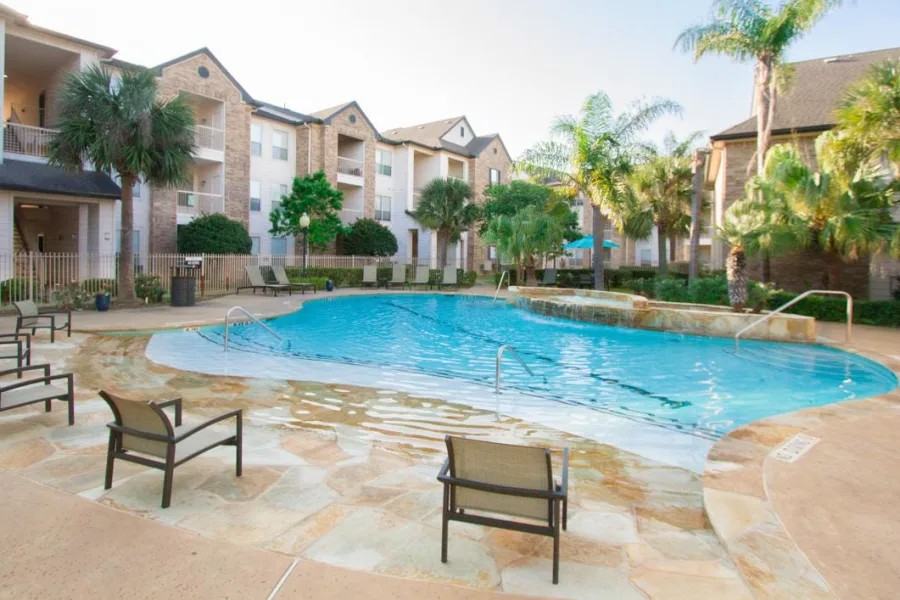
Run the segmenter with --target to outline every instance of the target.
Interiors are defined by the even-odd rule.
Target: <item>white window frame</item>
[[[500,170],[493,168],[489,168],[489,179],[488,186],[491,187],[495,185],[500,185],[502,180],[502,175]],[[494,180],[494,175],[496,172],[496,183]]]
[[[261,182],[255,180],[251,180],[249,186],[249,208],[250,212],[261,212],[262,197],[262,186]],[[254,195],[254,187],[256,187],[256,195]]]
[[[376,195],[375,202],[375,220],[386,222],[391,222],[392,196],[388,195]],[[385,211],[383,202],[387,202],[387,208]]]
[[[250,149],[251,156],[261,157],[262,153],[263,137],[263,128],[261,124],[255,123],[251,124]],[[258,140],[254,139],[254,132],[258,132]]]
[[[260,250],[261,238],[258,236],[251,236],[251,247],[250,251],[251,255],[256,256],[260,255]]]
[[[376,151],[376,173],[388,177],[392,176],[392,152],[388,150],[378,149]],[[387,157],[387,162],[383,162],[383,157]]]
[[[272,155],[273,159],[287,161],[289,158],[289,135],[287,131],[275,129],[272,133]],[[283,136],[284,142],[284,146],[280,146],[276,144],[276,139],[281,136]]]

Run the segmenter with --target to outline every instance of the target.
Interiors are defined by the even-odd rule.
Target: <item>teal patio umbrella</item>
[[[594,243],[593,235],[589,235],[563,245],[565,250],[576,250],[593,249]],[[620,247],[620,245],[614,241],[608,239],[603,241],[603,248],[610,249],[615,249]]]

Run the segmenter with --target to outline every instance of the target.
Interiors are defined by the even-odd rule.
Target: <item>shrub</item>
[[[729,305],[727,278],[723,275],[711,277],[702,277],[696,279],[688,285],[688,301],[692,303],[700,304],[721,305],[725,306]]]
[[[177,237],[178,253],[197,254],[247,254],[251,251],[252,242],[248,232],[240,222],[232,220],[220,213],[199,216],[189,223],[179,227]]]
[[[285,267],[286,273],[291,280],[303,281],[320,280],[324,288],[324,280],[331,279],[337,287],[357,287],[362,286],[363,268],[324,268],[314,267],[306,269],[305,275],[301,277],[299,267]],[[477,273],[473,271],[465,271],[458,268],[457,277],[460,287],[471,287],[476,283]],[[377,272],[378,281],[390,280],[392,276],[392,267],[378,267]],[[442,269],[431,269],[429,279],[432,286],[440,283],[442,276]],[[413,275],[411,267],[408,273],[408,278]]]
[[[96,278],[84,280],[81,285],[85,291],[91,294],[96,294],[104,292],[107,292],[113,296],[117,296],[117,283],[115,279]]]
[[[142,275],[135,276],[135,293],[137,297],[153,303],[157,303],[162,301],[164,294],[164,290],[161,284],[159,277],[154,275]]]
[[[397,240],[393,233],[388,228],[374,220],[365,218],[356,220],[346,232],[339,235],[338,244],[344,254],[360,256],[392,256],[397,252],[398,248]]]
[[[89,299],[93,297],[93,294],[85,290],[79,282],[73,282],[65,286],[59,287],[53,290],[52,294],[52,298],[57,307],[64,310],[81,310]]]
[[[27,297],[28,292],[29,280],[24,278],[12,278],[0,282],[0,297],[3,303],[10,303]]]
[[[688,287],[684,281],[680,279],[667,277],[655,279],[654,289],[655,297],[660,300],[670,302],[686,302],[690,301]]]
[[[891,327],[900,327],[900,301],[894,300],[876,301],[854,300],[854,323]],[[846,300],[839,297],[809,296],[786,310],[790,313],[811,316],[821,321],[846,322]],[[793,299],[797,294],[780,291],[771,294],[768,300],[768,309],[774,309]]]

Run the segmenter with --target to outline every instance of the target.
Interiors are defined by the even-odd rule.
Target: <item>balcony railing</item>
[[[220,151],[224,151],[224,130],[202,125],[194,125],[194,142],[197,147],[210,149]]]
[[[364,164],[363,162],[358,160],[338,156],[338,165],[337,169],[339,173],[353,176],[362,177]]]
[[[363,217],[363,211],[359,209],[343,208],[341,211],[340,216],[343,223],[347,224],[351,224],[357,220]]]
[[[413,204],[412,209],[415,210],[417,209],[420,203],[424,188],[414,188],[413,197]]]
[[[58,132],[57,130],[15,123],[6,122],[3,140],[3,147],[4,153],[12,153],[44,158],[48,156],[49,143]]]
[[[183,190],[177,191],[177,212],[181,214],[196,215],[218,213],[224,213],[224,196],[220,194]]]

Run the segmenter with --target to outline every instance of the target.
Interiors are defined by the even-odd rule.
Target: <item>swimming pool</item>
[[[258,376],[266,376],[263,357],[284,357],[328,363],[342,363],[348,371],[361,366],[453,380],[492,389],[496,352],[501,343],[511,345],[533,373],[529,374],[512,356],[503,361],[503,388],[528,398],[528,402],[565,415],[566,406],[611,415],[713,441],[737,426],[774,414],[887,392],[898,384],[892,371],[861,356],[822,346],[743,340],[737,353],[732,339],[685,335],[592,324],[539,315],[515,306],[474,295],[388,294],[339,297],[307,302],[300,311],[266,321],[284,339],[280,341],[256,325],[231,327],[229,360],[241,360],[245,372],[258,362]],[[222,346],[223,326],[207,327],[188,335],[211,345]],[[182,339],[180,348],[203,348]]]

